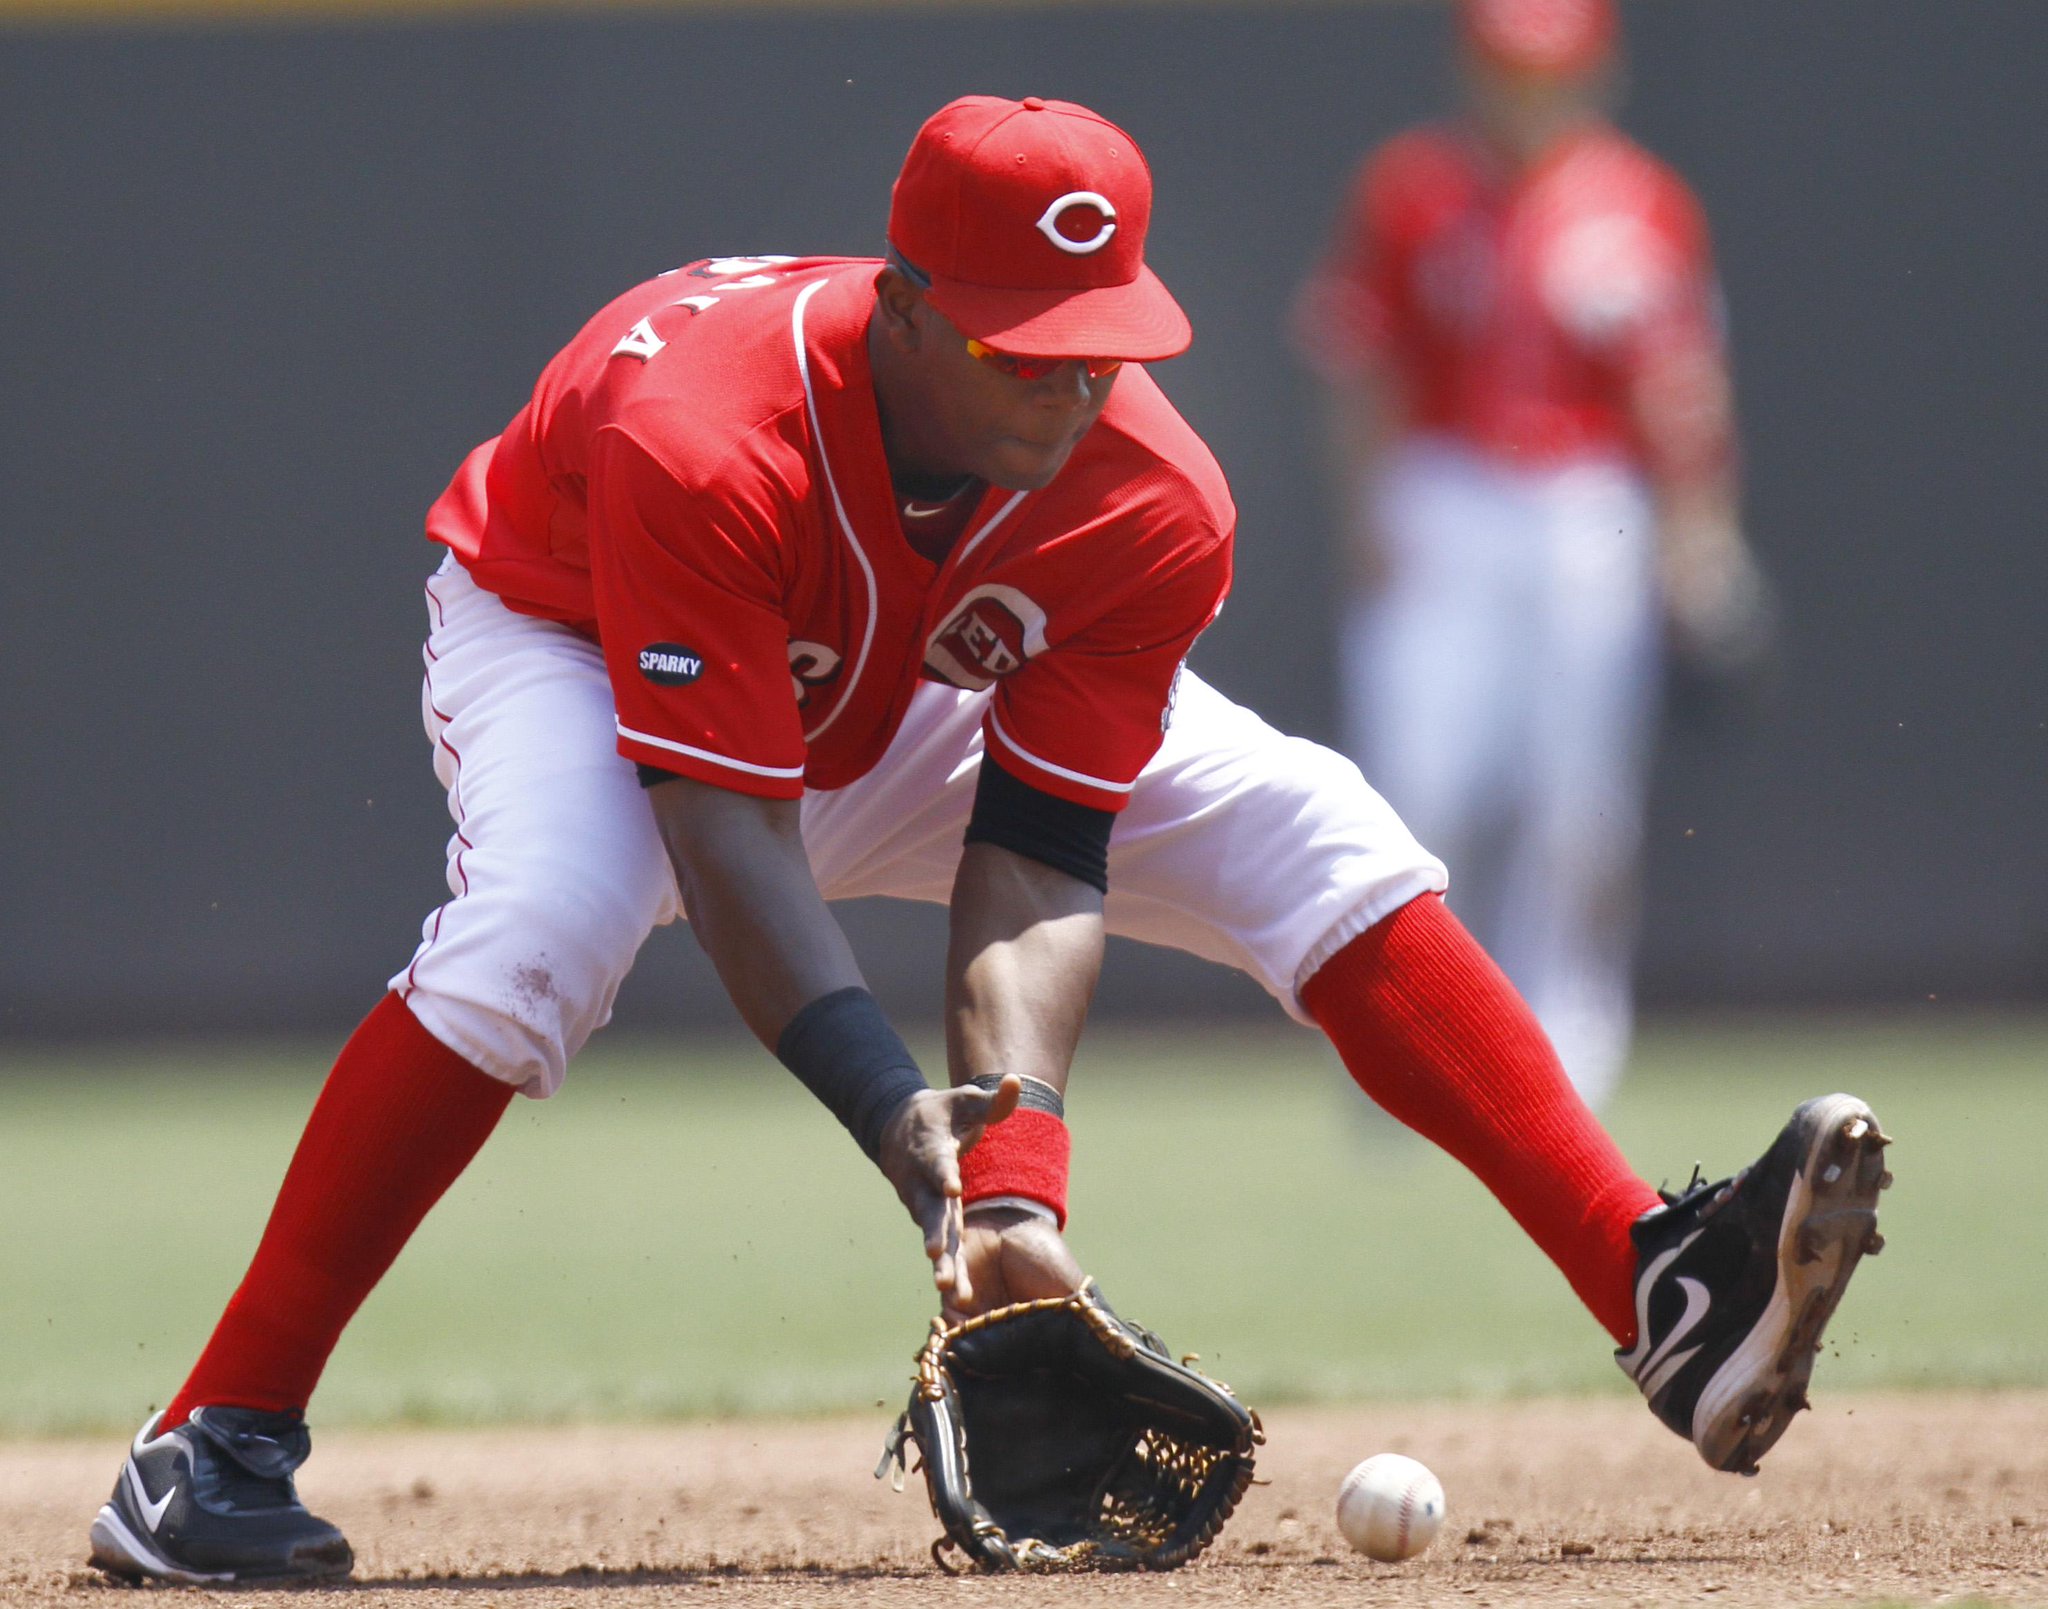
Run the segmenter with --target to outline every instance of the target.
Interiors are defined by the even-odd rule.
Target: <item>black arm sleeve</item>
[[[822,996],[801,1009],[781,1033],[774,1053],[850,1131],[870,1159],[879,1163],[880,1140],[889,1122],[911,1097],[929,1088],[908,1050],[866,988],[851,986]]]
[[[1115,814],[1061,799],[1011,775],[991,756],[983,757],[972,814],[964,841],[991,843],[1066,874],[1107,893],[1107,854]]]

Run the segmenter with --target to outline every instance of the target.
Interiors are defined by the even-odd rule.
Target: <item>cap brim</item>
[[[927,294],[933,305],[967,336],[1016,356],[1109,358],[1140,362],[1165,360],[1185,352],[1191,341],[1191,324],[1173,297],[1150,267],[1141,267],[1137,278],[1125,284],[1078,291],[988,287],[935,277]]]

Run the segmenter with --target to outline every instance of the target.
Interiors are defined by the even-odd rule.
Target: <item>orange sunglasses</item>
[[[1123,364],[1120,359],[1023,357],[999,351],[976,339],[968,338],[966,348],[972,357],[1010,377],[1025,381],[1036,381],[1049,377],[1067,362],[1081,362],[1090,379],[1100,379],[1116,372]]]

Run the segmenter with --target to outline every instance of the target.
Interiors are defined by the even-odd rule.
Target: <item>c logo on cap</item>
[[[1051,203],[1035,226],[1057,249],[1072,255],[1088,255],[1100,250],[1111,240],[1117,228],[1115,207],[1107,198],[1095,192],[1067,193]],[[1084,205],[1095,210],[1103,220],[1097,232],[1086,240],[1073,240],[1062,234],[1056,222],[1069,208]]]

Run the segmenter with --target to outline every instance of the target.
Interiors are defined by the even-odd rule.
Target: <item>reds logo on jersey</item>
[[[809,707],[813,688],[831,684],[839,678],[843,665],[843,658],[839,651],[827,644],[793,638],[788,645],[788,657],[794,694],[798,709]]]
[[[1598,213],[1573,223],[1550,242],[1539,264],[1541,291],[1554,319],[1590,347],[1609,343],[1660,314],[1680,293],[1685,265],[1663,236],[1641,218],[1623,212]]]
[[[971,589],[926,643],[923,668],[933,678],[967,690],[980,690],[1021,667],[1027,659],[1045,650],[1046,614],[1032,599],[1014,587],[990,584]]]

